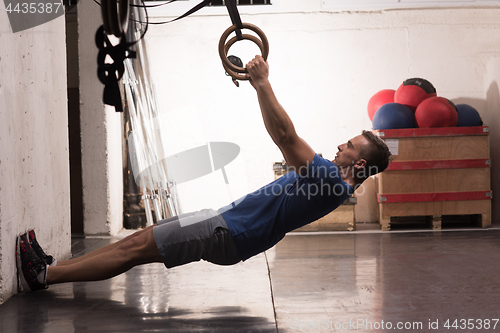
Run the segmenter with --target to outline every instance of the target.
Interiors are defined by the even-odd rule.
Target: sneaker
[[[51,265],[54,261],[54,257],[45,253],[42,248],[39,244],[36,239],[35,231],[31,229],[28,233],[28,237],[29,243],[39,258],[43,260],[47,265]]]
[[[33,249],[30,245],[28,239],[27,234],[18,237],[17,241],[16,258],[18,273],[23,287],[25,291],[30,292],[48,288],[48,286],[39,282],[37,279],[40,273],[46,273],[46,263],[38,257]]]

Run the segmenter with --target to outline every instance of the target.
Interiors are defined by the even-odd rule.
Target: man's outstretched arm
[[[301,138],[297,134],[290,118],[275,96],[268,78],[269,68],[267,63],[261,56],[257,56],[248,63],[246,67],[249,73],[251,84],[256,90],[265,126],[272,139],[281,151],[289,167],[293,168],[297,173],[301,173],[312,161],[315,154],[314,150]]]

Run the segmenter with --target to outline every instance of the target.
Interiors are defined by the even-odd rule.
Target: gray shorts
[[[155,239],[159,252],[166,267],[170,268],[196,261],[203,260],[216,264],[223,265],[231,265],[241,261],[234,244],[232,236],[224,219],[218,212],[211,209],[206,209],[197,212],[184,214],[160,221],[153,229]]]

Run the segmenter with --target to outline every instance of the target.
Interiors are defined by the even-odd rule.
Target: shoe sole
[[[29,285],[24,276],[22,268],[21,256],[20,245],[21,240],[21,236],[18,236],[16,246],[16,261],[18,273],[19,279],[20,277],[21,284],[24,290],[28,292],[31,292],[31,287],[30,289]]]

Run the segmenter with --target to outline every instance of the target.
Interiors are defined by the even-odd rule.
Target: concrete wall
[[[406,78],[423,77],[432,82],[441,96],[463,103],[469,103],[479,110],[486,125],[492,126],[491,152],[493,166],[500,164],[498,133],[498,60],[500,56],[500,8],[458,8],[416,9],[364,12],[321,12],[320,2],[298,1],[275,1],[273,6],[239,7],[243,21],[255,24],[265,31],[270,43],[270,76],[277,96],[294,121],[298,133],[327,158],[333,158],[339,144],[372,127],[365,108],[369,98],[379,90],[387,88],[396,89]],[[198,15],[165,25],[150,26],[147,38],[154,82],[158,92],[160,108],[168,121],[163,129],[170,154],[194,147],[208,141],[231,141],[241,146],[240,156],[227,167],[230,186],[225,185],[220,172],[177,186],[183,212],[211,206],[215,208],[273,179],[272,163],[283,159],[265,131],[253,89],[244,81],[238,89],[224,73],[217,50],[220,35],[231,23],[224,8],[205,8]],[[359,198],[356,213],[358,221],[375,222],[377,210],[373,182],[366,184],[366,195]],[[238,42],[229,53],[241,56],[245,62],[260,51],[250,42]],[[169,5],[157,12],[149,11],[156,21],[167,19],[169,7],[172,15],[181,14],[184,10]],[[500,189],[497,172],[494,166],[492,186],[495,193]],[[500,222],[500,212],[494,210],[494,220]]]
[[[123,228],[123,182],[122,149],[122,113],[115,112],[113,107],[105,106],[102,102],[103,86],[97,76],[97,60],[98,50],[94,41],[96,31],[102,23],[100,7],[91,1],[81,1],[78,5],[78,36],[79,64],[80,68],[79,75],[81,127],[82,171],[83,197],[84,232],[88,235],[114,235]]]
[[[499,193],[500,189],[500,119],[500,90],[499,86],[500,74],[500,56],[489,59],[485,64],[487,75],[485,76],[486,98],[486,103],[484,117],[490,127],[490,155],[492,160],[491,175],[491,181],[493,190],[492,209],[492,221],[497,224],[500,223],[500,197]]]
[[[12,33],[6,12],[2,9],[0,13],[0,185],[0,304],[17,291],[17,278],[15,264],[15,254],[16,236],[30,229],[35,229],[40,244],[51,254],[60,259],[68,258],[70,253],[69,167],[68,156],[68,131],[66,85],[65,21],[63,16],[47,23],[18,33]]]

